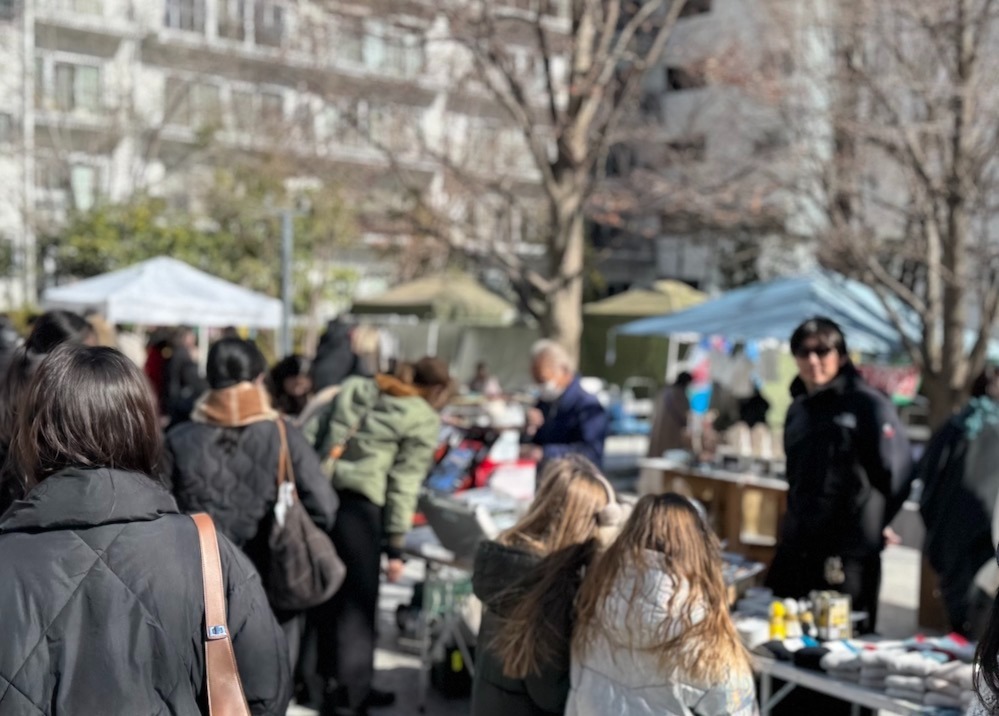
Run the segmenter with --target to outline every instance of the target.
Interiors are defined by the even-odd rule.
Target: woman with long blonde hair
[[[476,556],[472,587],[485,608],[479,635],[472,703],[472,716],[546,716],[563,714],[568,693],[573,604],[584,570],[601,547],[614,535],[623,515],[612,488],[593,463],[578,455],[550,461],[541,475],[537,495],[527,515],[495,541],[482,543]]]
[[[614,543],[589,568],[578,596],[571,669],[572,686],[566,711],[567,716],[605,716],[612,713],[654,713],[661,716],[746,716],[757,712],[750,662],[729,616],[719,542],[691,501],[675,494],[642,497]]]

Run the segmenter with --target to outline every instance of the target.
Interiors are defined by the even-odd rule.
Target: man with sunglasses
[[[908,492],[911,473],[911,454],[906,434],[891,400],[865,383],[850,360],[841,328],[828,318],[816,317],[805,322],[791,335],[791,347],[799,372],[791,387],[793,401],[785,420],[784,442],[787,459],[788,507],[777,552],[768,576],[768,583],[780,597],[803,597],[813,590],[832,590],[851,595],[854,610],[868,612],[869,618],[860,630],[874,631],[881,574],[880,554],[885,544],[884,531],[901,507]]]

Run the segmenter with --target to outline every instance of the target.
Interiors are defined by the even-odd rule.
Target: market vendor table
[[[758,561],[769,563],[772,559],[780,524],[786,511],[788,483],[782,479],[707,467],[688,467],[659,457],[639,460],[641,472],[639,491],[646,495],[672,491],[698,499],[705,504],[719,537],[727,542],[727,549],[744,555]],[[755,506],[753,518],[749,519],[749,505]]]
[[[941,713],[941,709],[890,697],[886,694],[851,682],[836,679],[824,673],[801,668],[788,663],[762,657],[754,657],[754,670],[761,676],[760,697],[761,716],[770,716],[774,708],[794,689],[801,688],[830,696],[852,704],[852,713],[856,716],[862,707],[908,716],[922,716]],[[772,691],[774,678],[787,682],[776,692]],[[960,710],[954,710],[955,716],[959,714]]]

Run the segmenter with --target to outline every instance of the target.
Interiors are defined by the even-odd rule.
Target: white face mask
[[[559,387],[554,381],[550,380],[543,383],[539,384],[539,395],[541,399],[546,402],[552,402],[558,399],[564,391],[564,388]]]

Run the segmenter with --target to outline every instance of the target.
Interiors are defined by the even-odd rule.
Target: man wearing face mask
[[[874,630],[881,574],[880,554],[885,545],[885,529],[900,509],[908,492],[911,470],[911,453],[904,429],[890,400],[864,382],[848,357],[845,339],[839,325],[826,318],[816,317],[798,327],[789,341],[800,373],[790,388],[794,399],[785,421],[784,440],[787,460],[788,504],[781,537],[766,583],[781,597],[799,598],[814,590],[832,590],[851,595],[854,609],[870,614],[865,631]]]
[[[583,389],[568,354],[562,346],[550,340],[541,340],[532,347],[532,375],[539,388],[539,402],[529,412],[521,452],[522,457],[540,462],[571,454],[583,455],[599,466],[602,462],[604,443],[608,428],[608,416],[596,397]]]

